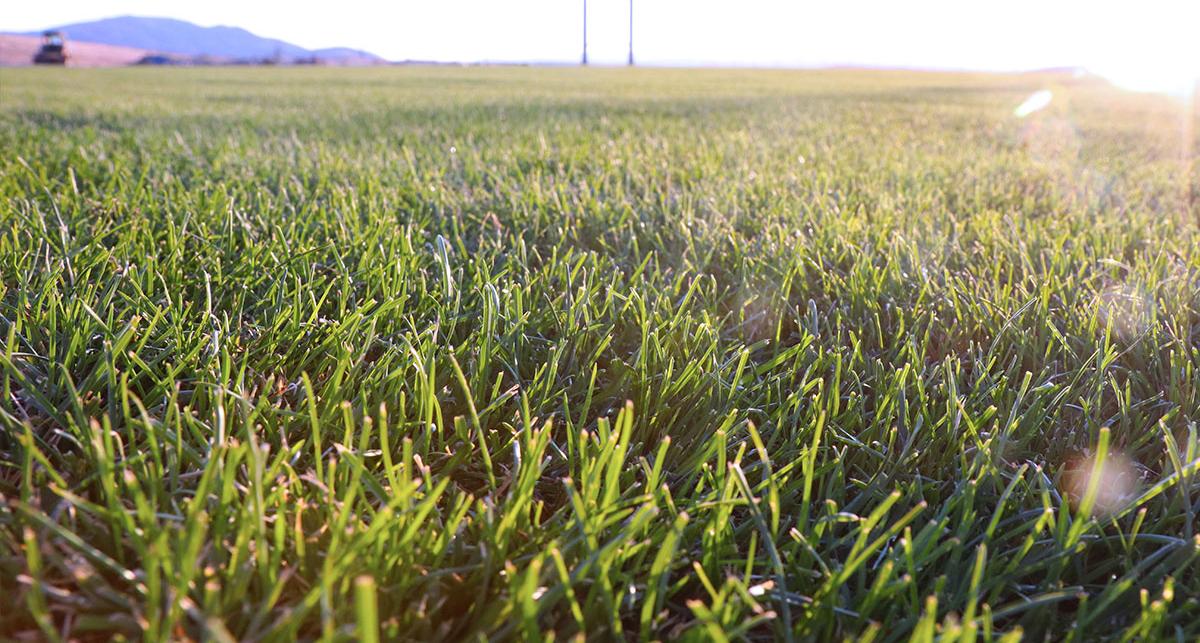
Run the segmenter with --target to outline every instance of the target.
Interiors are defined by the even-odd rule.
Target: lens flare
[[[1053,99],[1053,93],[1049,90],[1040,90],[1033,93],[1022,103],[1014,109],[1014,115],[1020,118],[1024,118],[1049,106]]]
[[[1033,161],[1043,165],[1072,166],[1078,161],[1081,145],[1078,131],[1072,122],[1064,118],[1047,115],[1025,121],[1021,127],[1020,134],[1021,146]]]
[[[1131,500],[1136,497],[1139,485],[1138,469],[1130,459],[1119,453],[1110,452],[1099,469],[1096,469],[1096,461],[1094,457],[1081,457],[1068,464],[1065,477],[1065,485],[1072,502],[1078,504],[1083,500],[1092,484],[1096,484],[1096,497],[1090,513],[1094,516],[1105,516],[1120,510]]]
[[[1105,329],[1111,323],[1114,331],[1121,340],[1129,342],[1137,339],[1149,331],[1154,319],[1154,304],[1150,297],[1130,286],[1117,284],[1105,288],[1100,294],[1097,301],[1100,317]]]

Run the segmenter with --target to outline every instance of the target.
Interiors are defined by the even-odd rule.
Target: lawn
[[[1178,99],[1123,93],[1092,77],[895,72],[410,67],[382,69],[0,69],[0,638],[278,640],[670,639],[747,640],[1196,640],[1200,635],[1200,172],[1200,111]],[[1054,93],[1048,107],[1020,118],[1013,110],[1038,89]]]

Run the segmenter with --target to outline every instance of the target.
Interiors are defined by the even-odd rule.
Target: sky
[[[1132,89],[1178,92],[1194,86],[1200,64],[1200,0],[635,0],[634,51],[640,65],[816,66],[847,65],[942,69],[1023,70],[1053,67],[1082,67]],[[9,0],[0,11],[0,31],[24,31],[118,15],[169,16],[205,25],[233,25],[310,48],[348,46],[367,50],[393,60],[575,62],[582,50],[582,0],[344,0],[316,2],[297,0],[63,0],[26,2]],[[588,0],[589,58],[597,64],[623,64],[628,44],[629,0]]]

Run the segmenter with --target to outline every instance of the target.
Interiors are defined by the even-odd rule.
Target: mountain
[[[166,18],[124,16],[64,25],[53,28],[65,32],[71,42],[89,42],[177,54],[246,60],[258,60],[277,57],[284,61],[315,57],[332,60],[350,60],[363,63],[384,61],[374,54],[342,47],[312,50],[280,40],[259,36],[241,28],[225,26],[204,27],[181,20]]]

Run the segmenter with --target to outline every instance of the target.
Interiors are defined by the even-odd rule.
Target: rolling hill
[[[342,47],[312,50],[277,39],[263,37],[241,28],[226,26],[205,27],[178,19],[149,17],[124,16],[63,25],[52,28],[66,32],[71,43],[93,43],[190,56],[200,56],[238,60],[259,60],[271,58],[287,61],[316,57],[332,62],[347,64],[372,64],[384,62],[382,58],[368,52]]]
[[[133,64],[152,52],[144,49],[87,42],[73,42],[69,44],[70,60],[69,65],[75,67],[107,67]],[[30,65],[33,56],[41,46],[41,38],[37,36],[6,34],[0,34],[0,66],[6,67]]]

